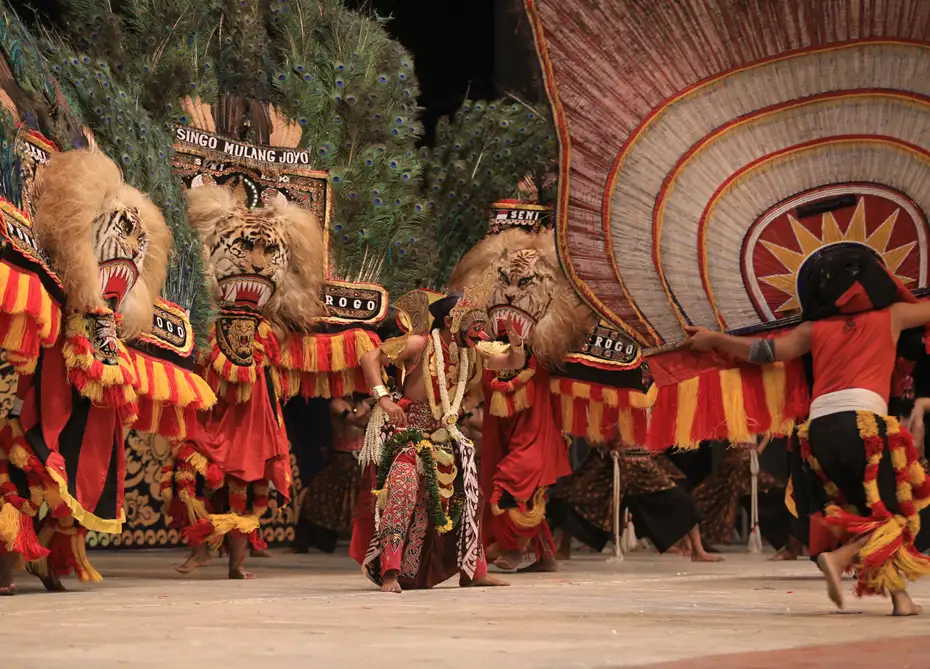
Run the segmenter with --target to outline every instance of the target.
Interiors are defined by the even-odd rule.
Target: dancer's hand
[[[505,333],[509,344],[514,348],[520,349],[524,344],[524,338],[521,336],[512,319],[507,318],[504,322]]]
[[[685,332],[689,335],[686,343],[693,349],[699,351],[710,351],[715,349],[717,333],[703,327],[693,326],[685,326]]]
[[[392,425],[396,428],[405,427],[407,422],[406,415],[402,409],[388,396],[380,398],[379,403],[380,407],[385,411]]]
[[[915,402],[914,407],[908,421],[908,428],[914,439],[914,444],[921,457],[923,457],[924,451],[924,444],[925,426],[924,417],[926,412],[930,411],[930,398],[918,398]]]

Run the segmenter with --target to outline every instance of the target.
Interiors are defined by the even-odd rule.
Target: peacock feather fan
[[[65,23],[60,29],[64,41],[96,60],[107,64],[113,76],[122,81],[133,81],[138,91],[138,102],[156,122],[168,124],[182,122],[183,111],[179,102],[186,96],[199,97],[208,103],[216,100],[216,68],[214,60],[219,26],[223,0],[209,0],[195,4],[184,0],[122,0],[115,12],[111,0],[70,0]]]
[[[542,203],[551,202],[557,171],[557,153],[556,138],[548,108],[537,109],[515,100],[477,101],[466,100],[454,116],[441,118],[437,126],[436,139],[433,150],[424,150],[426,195],[439,253],[435,285],[444,286],[453,268],[463,254],[486,235],[489,222],[489,207],[494,201],[517,196],[522,183],[530,182],[535,192],[530,196]]]
[[[83,146],[84,138],[64,96],[50,72],[38,41],[16,14],[6,3],[0,3],[0,79],[0,87],[15,108],[19,117],[14,120],[49,137],[57,137],[61,146]]]
[[[416,146],[422,131],[416,99],[419,93],[411,55],[387,34],[382,18],[348,10],[340,0],[275,0],[271,7],[272,51],[278,68],[273,76],[274,102],[302,127],[301,146],[310,150],[315,159],[314,167],[330,172],[335,198],[334,219],[331,231],[332,260],[340,276],[357,279],[360,271],[378,274],[378,279],[395,295],[425,284],[434,273],[435,243],[426,229],[426,203],[421,197],[422,164]]]

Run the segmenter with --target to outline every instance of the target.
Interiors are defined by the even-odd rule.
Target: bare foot
[[[381,587],[381,592],[387,593],[402,594],[402,589],[398,581],[398,572],[395,570],[391,570],[384,574]]]
[[[551,573],[559,571],[558,561],[556,560],[554,556],[549,555],[544,557],[528,566],[523,568],[517,569],[517,573],[526,573],[547,572]]]
[[[262,549],[254,549],[254,548],[250,550],[250,557],[257,558],[272,558],[271,554],[266,550]]]
[[[703,550],[699,551],[692,551],[691,556],[691,562],[706,562],[713,563],[725,561],[725,559],[722,555],[716,554],[711,554]]]
[[[796,560],[804,553],[804,548],[801,542],[793,536],[789,536],[788,540],[784,548],[777,552],[775,556],[770,559],[770,561],[787,561]]]
[[[0,556],[0,596],[12,596],[16,594],[16,587],[13,578],[13,571],[18,557],[16,553],[5,553]]]
[[[909,594],[905,591],[891,591],[891,596],[893,604],[892,616],[912,616],[919,615],[922,611],[922,607],[914,603]]]
[[[229,561],[228,578],[235,580],[249,580],[257,578],[254,574],[244,569],[246,550],[248,539],[244,536],[235,533],[231,533],[226,536],[227,549],[229,556]]]
[[[523,561],[523,556],[522,551],[503,551],[492,564],[505,571],[511,571],[516,570]]]
[[[824,575],[826,581],[828,598],[840,609],[844,609],[843,600],[841,576],[841,571],[835,563],[836,556],[828,552],[819,554],[816,561],[818,567]]]
[[[799,554],[789,547],[785,547],[773,556],[769,561],[793,561],[798,559]]]
[[[505,587],[510,585],[510,584],[487,574],[481,577],[474,579],[469,579],[463,573],[460,577],[460,587]]]
[[[45,588],[49,592],[64,592],[67,590],[59,578],[55,575],[46,567],[47,572],[46,575],[41,575],[33,565],[29,564],[26,568],[27,572],[39,578]]]
[[[188,574],[194,571],[198,568],[208,566],[212,563],[212,559],[210,555],[209,548],[205,543],[194,547],[191,554],[183,564],[175,566],[175,570],[182,574]]]

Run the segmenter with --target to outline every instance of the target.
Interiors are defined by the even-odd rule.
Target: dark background
[[[374,10],[378,15],[393,17],[388,24],[388,31],[412,53],[420,83],[426,144],[431,144],[436,121],[442,116],[453,113],[467,95],[473,99],[491,99],[511,93],[522,99],[538,101],[539,75],[530,31],[523,11],[522,0],[345,0],[349,8]],[[68,0],[29,0],[9,2],[24,19],[57,17]]]

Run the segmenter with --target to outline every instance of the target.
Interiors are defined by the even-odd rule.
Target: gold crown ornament
[[[494,285],[495,277],[493,270],[487,270],[479,281],[472,285],[465,288],[463,295],[450,312],[452,323],[451,329],[453,333],[467,330],[476,322],[484,322],[488,321],[487,304]]]

